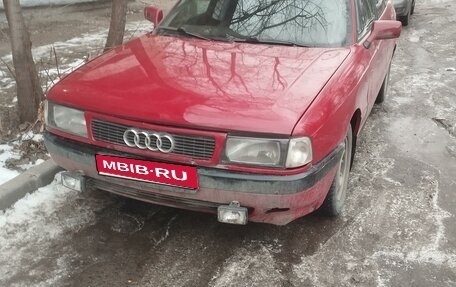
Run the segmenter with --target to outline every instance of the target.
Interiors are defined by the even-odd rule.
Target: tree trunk
[[[8,21],[12,51],[13,63],[15,71],[19,112],[19,116],[21,123],[36,121],[40,104],[44,98],[34,60],[33,59],[31,49],[32,44],[29,33],[25,24],[20,5],[18,0],[3,0],[5,12]]]
[[[127,0],[112,0],[112,8],[110,24],[108,36],[104,51],[106,51],[123,43],[123,39],[124,35],[126,20],[127,4]]]

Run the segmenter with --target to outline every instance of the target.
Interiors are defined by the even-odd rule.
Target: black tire
[[[414,14],[415,6],[415,0],[413,0],[411,8],[410,15],[413,15]]]
[[[407,15],[403,16],[400,16],[399,19],[402,23],[402,24],[404,27],[409,25],[410,15],[410,13],[411,15],[410,10]]]
[[[336,175],[330,188],[325,200],[320,208],[320,212],[325,216],[333,217],[337,216],[342,212],[345,201],[346,196],[348,187],[348,181],[351,165],[352,153],[353,137],[352,128],[349,124],[348,130],[346,136],[344,140],[344,152],[337,166],[337,170]]]
[[[380,104],[384,102],[386,98],[388,92],[390,77],[391,66],[391,62],[390,62],[387,73],[383,82],[380,90],[378,94],[375,102],[376,104]]]

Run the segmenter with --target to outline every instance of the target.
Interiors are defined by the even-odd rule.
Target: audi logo
[[[152,151],[159,151],[165,153],[169,153],[173,151],[175,147],[175,142],[174,138],[170,135],[165,133],[159,133],[151,131],[138,131],[131,128],[127,129],[123,135],[123,139],[126,145],[130,147],[136,147],[143,150],[148,149]]]

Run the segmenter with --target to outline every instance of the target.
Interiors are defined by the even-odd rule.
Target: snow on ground
[[[42,89],[46,90],[58,81],[60,77],[76,69],[87,61],[85,58],[89,55],[94,56],[98,54],[102,51],[108,31],[106,28],[93,33],[86,33],[66,41],[58,42],[48,45],[40,46],[33,49],[33,55],[38,66],[43,62],[49,62],[53,54],[54,48],[60,65],[47,67],[40,70],[40,75],[48,80],[44,85]],[[13,150],[12,144],[8,145],[4,144],[0,146],[0,184],[5,182],[20,174],[5,167],[5,161],[10,158],[20,158],[19,154]],[[152,30],[151,23],[142,19],[141,21],[131,22],[126,25],[125,42],[134,37],[148,32]],[[7,70],[3,65],[0,68],[0,94],[12,92],[15,85],[15,81]],[[20,138],[23,140],[31,139],[37,142],[43,141],[42,135],[26,133]],[[18,166],[25,170],[42,162],[42,159],[37,162]],[[0,58],[7,63],[11,63],[12,59],[11,54]],[[11,104],[15,104],[18,98],[14,97]]]
[[[209,286],[217,287],[242,286],[247,282],[253,286],[284,286],[280,284],[285,280],[284,275],[280,273],[276,262],[273,255],[281,251],[281,247],[279,244],[275,245],[266,244],[262,242],[250,241],[245,248],[239,248],[232,256],[227,259],[212,279]]]
[[[28,131],[23,134],[22,133],[21,137],[20,137],[22,141],[27,140],[32,140],[36,142],[39,142],[44,140],[44,138],[42,134],[33,133],[32,131]]]
[[[5,144],[0,144],[0,185],[13,178],[19,175],[19,171],[8,168],[8,164],[7,161],[12,159],[17,160],[21,159],[21,153],[19,150],[19,146],[25,141],[31,141],[33,145],[41,145],[44,139],[42,134],[33,133],[32,131],[28,131],[20,135],[17,139]],[[44,159],[38,159],[25,164],[16,165],[16,167],[23,170],[27,170],[35,166],[44,162]]]
[[[18,159],[20,156],[13,150],[13,146],[5,144],[1,144],[3,145],[0,145],[0,185],[5,182],[15,177],[16,176],[20,173],[14,170],[11,170],[5,167],[5,163],[7,159],[14,158]]]
[[[76,4],[81,3],[98,1],[96,0],[20,0],[20,3],[22,7],[33,7],[42,6],[61,5]],[[0,9],[4,9],[4,7],[3,2],[0,2]]]
[[[86,58],[95,56],[101,53],[104,47],[104,44],[107,37],[108,29],[103,29],[92,33],[85,33],[78,37],[73,38],[66,41],[58,42],[33,48],[33,55],[41,76],[47,79],[46,83],[43,85],[43,89],[46,90],[58,81],[58,78],[76,69],[86,62]],[[145,20],[127,23],[124,40],[127,41],[134,37],[151,31],[153,27],[151,23]],[[0,92],[6,92],[14,87],[15,83],[14,79],[7,70],[7,68],[2,66],[0,69],[1,81]],[[1,60],[7,63],[12,63],[12,56],[9,54],[2,57]],[[55,55],[57,55],[58,66],[55,65]],[[14,103],[18,99],[12,99]]]
[[[51,254],[53,254],[57,238],[69,236],[72,232],[76,232],[83,226],[90,224],[94,217],[93,210],[89,208],[85,209],[74,202],[79,198],[79,193],[68,189],[57,183],[61,177],[58,173],[53,183],[31,194],[27,195],[16,203],[12,208],[0,213],[0,259],[0,285],[9,286],[8,280],[16,276],[22,276],[26,282],[30,282],[23,286],[53,286],[55,282],[65,276],[69,266],[70,258],[75,254],[69,249],[60,255],[59,259],[48,264],[51,266],[56,265],[51,272],[37,268],[31,272],[25,271],[30,267],[47,258]],[[72,216],[63,216],[57,212],[66,206]],[[24,260],[28,261],[24,266]],[[39,278],[39,280],[32,279],[30,278]]]
[[[424,4],[428,4],[430,5],[435,4],[439,4],[451,2],[455,1],[453,0],[420,0],[422,1],[417,1],[417,5]]]
[[[53,47],[57,50],[57,57],[59,51],[73,53],[82,50],[87,53],[100,52],[103,48],[107,37],[108,29],[102,29],[92,33],[84,33],[80,36],[64,41],[56,42],[52,44],[36,47],[32,49],[33,54],[35,61],[48,57]],[[131,22],[126,24],[124,41],[127,41],[134,37],[151,31],[153,27],[149,21],[143,20]],[[2,60],[7,61],[13,60],[11,54],[2,57]]]

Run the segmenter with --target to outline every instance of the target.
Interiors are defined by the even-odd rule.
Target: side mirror
[[[374,21],[372,27],[370,35],[364,43],[364,47],[368,49],[373,41],[378,40],[394,39],[398,38],[401,34],[401,29],[402,25],[401,22],[393,20],[377,20],[379,21]]]
[[[145,19],[146,19],[153,23],[155,27],[163,20],[163,11],[160,9],[156,7],[152,6],[146,6],[144,9],[144,15]]]

